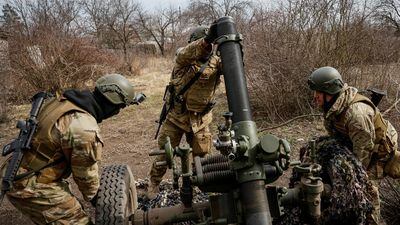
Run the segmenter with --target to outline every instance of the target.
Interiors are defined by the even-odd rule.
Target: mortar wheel
[[[135,182],[129,166],[125,165],[112,165],[105,168],[101,176],[96,207],[96,225],[129,225],[129,218],[137,207],[137,196]]]

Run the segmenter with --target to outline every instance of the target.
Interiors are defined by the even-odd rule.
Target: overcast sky
[[[190,1],[191,0],[135,0],[139,2],[140,2],[143,8],[148,11],[155,11],[158,9],[166,8],[167,7],[171,5],[175,7],[176,8],[180,6],[182,9],[188,6]],[[257,2],[270,3],[271,0],[251,0],[249,1]],[[4,5],[6,0],[0,0],[0,10],[1,10],[3,5]],[[38,0],[34,0],[32,1],[36,1]]]
[[[138,0],[136,1],[140,2],[144,9],[148,10],[149,11],[156,10],[160,8],[164,8],[170,6],[168,5],[172,5],[176,7],[181,6],[181,8],[182,8],[186,7],[189,3],[189,0]],[[0,6],[2,7],[5,3],[6,0],[0,0]],[[1,7],[0,9],[1,11]]]
[[[149,11],[157,10],[158,9],[165,8],[171,5],[175,7],[176,8],[180,6],[181,8],[185,8],[188,5],[190,1],[188,0],[138,0],[138,2],[140,2],[143,8]]]

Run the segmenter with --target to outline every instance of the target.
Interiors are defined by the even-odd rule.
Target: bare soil
[[[118,115],[105,121],[100,124],[101,132],[105,144],[101,166],[116,164],[126,164],[130,166],[134,174],[135,178],[139,178],[143,179],[147,177],[153,159],[147,154],[152,150],[157,149],[157,142],[154,137],[157,126],[155,122],[158,118],[162,105],[162,98],[165,86],[168,82],[170,72],[172,67],[171,62],[167,59],[149,59],[146,66],[141,71],[142,75],[130,78],[140,91],[144,92],[147,96],[147,100],[142,104],[138,106],[133,106],[125,109]],[[305,144],[312,138],[324,134],[324,130],[321,118],[315,117],[295,121],[287,125],[266,132],[271,133],[281,138],[285,138],[290,142],[292,149],[292,158],[297,159],[299,148]],[[11,120],[0,125],[0,146],[4,145],[17,135],[18,130],[15,127],[16,121],[25,117],[29,110],[29,105],[14,106],[10,116]],[[5,199],[0,209],[0,224],[26,225],[33,224],[29,219],[25,217],[18,211]],[[214,110],[214,121],[211,126],[214,133],[217,129],[217,124],[224,122],[221,116],[222,112],[227,111],[227,107],[223,84],[217,94],[218,105]],[[77,190],[76,186],[72,185],[74,191],[85,207],[93,215],[93,208],[83,200]],[[282,178],[274,183],[278,185],[288,185],[289,170]],[[261,128],[267,127],[272,125],[266,123],[260,118],[256,118],[257,126]],[[4,158],[0,158],[0,162],[4,161]],[[171,177],[171,175],[167,175],[166,178]]]

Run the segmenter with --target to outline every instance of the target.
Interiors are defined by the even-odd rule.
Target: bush
[[[325,1],[309,0],[293,1],[287,0],[288,4],[284,3],[274,11],[266,11],[260,10],[255,12],[253,21],[244,29],[245,43],[245,62],[250,89],[250,96],[255,113],[260,114],[270,121],[283,120],[300,114],[309,113],[313,110],[311,102],[311,92],[307,86],[307,79],[310,73],[315,69],[322,66],[332,66],[338,68],[346,82],[361,89],[371,85],[384,89],[389,89],[389,98],[394,92],[390,77],[392,64],[398,62],[399,58],[400,41],[390,31],[374,26],[364,8],[356,5],[352,1],[345,4],[341,1]]]
[[[3,95],[0,99],[0,123],[3,123],[8,121],[9,119],[9,106],[6,101],[6,100]]]
[[[69,88],[86,88],[93,85],[93,80],[107,72],[115,72],[115,68],[118,64],[115,56],[108,52],[98,49],[89,41],[84,38],[47,36],[37,40],[31,44],[24,44],[33,42],[15,40],[10,43],[10,48],[11,70],[12,75],[9,79],[10,88],[16,90],[9,96],[9,100],[16,102],[24,101],[32,96],[35,92],[43,90],[54,93]]]

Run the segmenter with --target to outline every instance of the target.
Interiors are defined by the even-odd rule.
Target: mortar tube
[[[222,67],[226,89],[229,109],[233,114],[232,120],[234,129],[237,135],[245,135],[249,137],[250,149],[252,149],[259,142],[258,140],[256,127],[252,119],[246,81],[244,73],[242,50],[240,44],[236,41],[226,41],[217,46],[221,56]],[[259,177],[255,177],[240,184],[240,196],[246,224],[250,225],[260,225],[271,224],[271,219],[267,197],[265,191],[265,181]],[[234,35],[238,34],[232,17],[222,17],[217,22],[217,33],[219,37],[226,35]],[[246,171],[237,171],[237,178],[246,177]],[[249,170],[258,170],[263,168],[256,165]],[[252,150],[250,150],[249,159],[247,160],[253,161],[253,157]],[[235,130],[235,126],[240,128]],[[261,175],[264,171],[259,171]]]
[[[221,55],[222,67],[228,102],[229,109],[233,114],[232,120],[233,124],[242,121],[252,121],[252,117],[249,100],[246,80],[244,74],[243,59],[241,47],[239,43],[235,41],[229,41],[220,44],[218,47]],[[224,35],[237,34],[235,23],[231,17],[222,17],[217,22],[217,34],[219,37]]]
[[[244,71],[242,51],[240,43],[236,40],[230,40],[219,44],[218,49],[220,53],[222,64],[222,72],[224,77],[229,109],[233,114],[232,120],[233,122],[232,126],[235,131],[236,137],[243,135],[249,137],[248,156],[248,160],[251,164],[255,162],[255,155],[256,151],[254,148],[259,141],[257,134],[257,129],[252,117],[249,100],[246,80]],[[267,196],[265,190],[265,181],[262,176],[264,173],[262,165],[255,164],[251,167],[240,171],[236,171],[238,179],[240,183],[240,198],[245,221],[246,225],[270,225],[272,221],[269,209]],[[225,35],[233,36],[238,34],[235,24],[232,17],[222,17],[216,21],[217,25],[217,36],[222,37]],[[251,174],[258,174],[256,177],[248,176]]]
[[[132,215],[131,215],[130,219],[133,225],[159,225],[175,223],[188,221],[193,220],[198,221],[201,217],[203,215],[203,211],[210,210],[210,204],[207,200],[206,202],[195,203],[189,208],[185,208],[182,204],[170,207],[157,208],[149,209],[148,211],[138,210]]]

